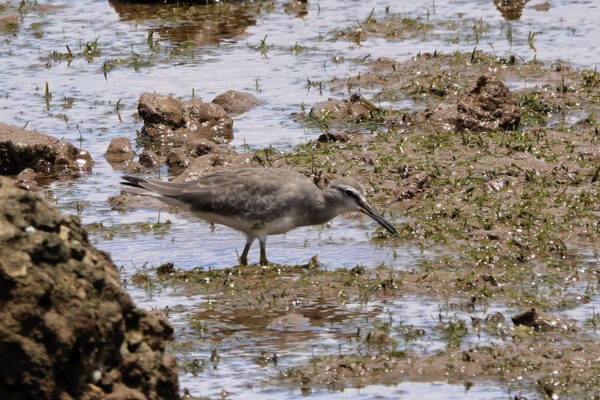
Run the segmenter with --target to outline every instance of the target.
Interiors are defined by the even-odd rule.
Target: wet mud
[[[58,138],[57,120],[72,132],[69,140],[91,150],[99,176],[77,167],[78,158],[61,156],[56,143],[77,156],[65,141],[39,137],[40,143],[21,151],[14,141],[6,144],[0,166],[22,189],[39,190],[64,209],[84,216],[86,230],[98,245],[110,249],[121,264],[119,282],[147,307],[161,310],[139,326],[124,317],[127,331],[116,334],[109,346],[128,347],[97,375],[90,365],[78,393],[88,389],[125,398],[155,398],[160,390],[177,391],[172,362],[155,339],[137,339],[149,332],[169,341],[166,351],[178,358],[180,384],[194,396],[233,398],[244,396],[352,396],[351,387],[391,399],[398,396],[390,389],[403,382],[423,382],[428,396],[442,380],[463,395],[473,387],[503,388],[510,397],[582,398],[599,396],[598,289],[600,137],[597,119],[600,75],[591,64],[566,62],[547,56],[557,43],[554,33],[533,31],[519,21],[565,9],[565,2],[496,1],[474,5],[486,18],[466,18],[463,4],[434,4],[413,13],[354,3],[340,24],[329,6],[302,1],[163,5],[110,1],[107,7],[120,23],[112,34],[44,49],[30,70],[61,74],[66,70],[91,71],[107,87],[116,82],[120,89],[92,94],[107,97],[92,103],[84,95],[43,79],[34,93],[44,111],[42,120],[54,129],[42,130]],[[343,230],[350,226],[362,232],[371,252],[363,266],[351,250],[333,263],[321,264],[317,257],[264,266],[229,266],[233,253],[211,263],[208,242],[234,240],[226,232],[149,199],[117,194],[118,174],[134,173],[182,182],[220,170],[244,167],[273,167],[299,170],[321,187],[341,175],[359,180],[367,187],[369,199],[401,232],[395,237],[353,216],[342,227],[318,227],[309,248],[346,240]],[[42,18],[58,11],[25,2],[23,10],[0,6],[0,31],[8,45],[23,35],[40,38],[54,37],[39,21],[22,24],[24,14]],[[69,266],[80,253],[63,237],[22,254]],[[38,329],[59,341],[67,335],[58,318]],[[10,281],[22,276],[21,258],[2,266]],[[295,33],[312,21],[310,36],[276,36],[282,24]],[[49,184],[46,175],[59,167],[61,176],[80,176],[84,179]],[[168,379],[163,383],[155,372],[144,373],[149,358]],[[86,111],[86,121],[70,121],[72,107]],[[571,38],[585,36],[578,29],[558,24]],[[261,76],[251,69],[258,58],[268,73]],[[79,199],[81,190],[105,194]],[[133,82],[156,82],[156,87],[128,85]],[[110,298],[94,309],[112,308]],[[161,319],[166,318],[175,327],[173,334]],[[1,93],[11,102],[14,88]],[[75,223],[64,222],[72,231],[81,231]],[[163,255],[154,250],[170,241]],[[126,51],[110,43],[119,43],[123,35]],[[184,241],[196,243],[190,247],[176,247]],[[219,57],[233,63],[224,69]],[[279,131],[297,134],[278,138]],[[41,391],[55,391],[49,382]],[[83,362],[97,359],[84,353]],[[12,126],[22,136],[32,134]],[[15,389],[16,377],[6,386]],[[243,73],[229,75],[238,66]]]
[[[401,235],[395,239],[379,231],[373,238],[386,247],[411,242],[445,255],[425,260],[409,272],[380,268],[377,272],[322,270],[306,267],[233,268],[220,271],[171,271],[168,279],[185,282],[186,291],[203,292],[211,299],[204,311],[195,314],[195,321],[204,321],[209,337],[221,340],[239,329],[271,329],[291,317],[293,331],[318,322],[314,312],[320,302],[334,307],[347,301],[368,303],[373,296],[395,298],[409,293],[446,298],[457,295],[475,302],[499,301],[517,309],[540,308],[513,317],[514,324],[504,323],[502,345],[449,348],[433,354],[408,351],[399,347],[391,326],[359,333],[344,354],[323,357],[282,372],[282,381],[305,388],[324,385],[332,389],[405,380],[432,381],[441,375],[464,383],[479,379],[527,382],[549,396],[567,393],[597,393],[595,360],[600,348],[588,328],[551,316],[552,312],[574,308],[596,294],[598,271],[580,263],[584,251],[598,248],[598,232],[596,218],[598,182],[594,155],[598,152],[596,125],[587,118],[567,124],[551,110],[580,114],[596,102],[597,90],[593,72],[578,71],[567,66],[513,63],[481,52],[449,55],[423,56],[382,70],[378,61],[372,71],[347,80],[355,89],[384,87],[411,97],[416,85],[426,88],[442,84],[447,90],[424,90],[418,94],[419,101],[452,110],[453,119],[439,118],[439,126],[421,112],[372,107],[385,131],[365,136],[369,120],[357,113],[308,114],[304,123],[318,120],[334,131],[349,126],[349,142],[313,141],[291,152],[259,151],[252,155],[236,154],[248,163],[299,170],[322,184],[341,174],[363,180],[377,203],[385,204],[392,216],[404,216],[404,222],[397,222]],[[536,88],[510,92],[501,81],[524,76],[544,76],[549,80]],[[452,338],[479,331],[479,325],[454,321],[443,329]],[[421,73],[431,64],[438,64],[448,62],[444,78]],[[177,179],[186,179],[208,171],[194,163]],[[481,100],[478,92],[490,81],[496,86]],[[461,124],[462,130],[454,129],[457,121],[470,119],[479,125]],[[571,380],[578,368],[586,372]],[[499,71],[493,78],[486,75],[491,70]]]

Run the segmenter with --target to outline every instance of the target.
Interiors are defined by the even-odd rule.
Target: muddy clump
[[[235,115],[245,113],[263,102],[257,98],[252,94],[233,90],[229,90],[215,97],[212,102],[219,105],[229,114]]]
[[[51,175],[56,174],[75,174],[90,171],[93,165],[92,159],[88,151],[78,148],[67,142],[61,141],[51,136],[9,125],[0,122],[0,175],[15,175],[28,167],[38,173]]]
[[[508,88],[500,81],[493,77],[487,75],[483,75],[478,78],[476,85],[470,89],[462,96],[457,105],[457,114],[455,127],[456,131],[464,131],[479,132],[493,130],[499,128],[506,130],[512,130],[518,128],[521,116],[521,113]]]
[[[309,117],[323,119],[323,118],[342,119],[350,119],[359,121],[366,120],[373,118],[376,108],[372,103],[365,99],[359,94],[355,93],[348,99],[339,100],[335,99],[329,99],[326,101],[315,104],[310,110]]]
[[[75,217],[64,217],[38,195],[15,187],[9,179],[0,179],[0,202],[3,206],[0,215],[0,347],[3,358],[0,368],[0,399],[179,399],[175,359],[164,352],[164,341],[172,338],[173,330],[162,317],[137,308],[120,284],[119,275],[109,256],[90,245],[86,232]]]
[[[423,18],[409,18],[404,14],[392,14],[380,19],[374,17],[372,12],[366,20],[355,25],[336,32],[337,36],[359,43],[370,38],[381,38],[399,40],[405,40],[417,38],[425,38],[428,33],[435,27]]]
[[[144,125],[141,133],[152,142],[164,150],[166,146],[173,145],[178,146],[197,139],[206,139],[218,143],[229,143],[233,138],[233,121],[219,104],[205,103],[198,99],[193,99],[186,101],[181,101],[169,96],[153,93],[145,93],[140,96],[138,107],[138,112],[144,121]]]
[[[402,201],[412,199],[418,196],[424,192],[431,185],[431,180],[430,176],[425,173],[421,172],[413,175],[409,177],[399,184],[396,190],[395,195],[397,201]]]
[[[535,308],[532,308],[524,312],[511,317],[513,322],[516,326],[526,326],[540,332],[557,331],[577,331],[576,326],[563,320],[562,319],[540,311]]]
[[[343,132],[324,132],[318,137],[317,141],[322,143],[331,142],[348,142],[350,139],[349,135]]]

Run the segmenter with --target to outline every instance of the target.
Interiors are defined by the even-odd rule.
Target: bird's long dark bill
[[[360,205],[361,211],[368,215],[382,226],[387,230],[394,235],[397,235],[397,230],[386,220],[372,208],[368,204],[364,203]]]

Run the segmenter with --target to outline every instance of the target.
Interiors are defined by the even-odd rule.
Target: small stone
[[[515,326],[526,326],[532,328],[537,331],[545,332],[552,331],[576,331],[578,330],[576,326],[559,318],[532,308],[511,318]]]
[[[145,124],[164,124],[173,128],[177,128],[182,126],[184,122],[183,117],[183,109],[182,102],[170,96],[154,93],[143,93],[140,97],[138,104],[138,112],[144,121]]]
[[[182,170],[186,168],[191,164],[191,160],[188,156],[183,148],[178,148],[170,151],[167,157],[166,162],[169,168],[173,170]]]
[[[341,132],[325,132],[320,135],[317,140],[322,143],[327,142],[348,142],[349,138],[348,134]]]
[[[197,157],[214,152],[216,147],[215,143],[205,139],[199,139],[192,141],[185,145],[185,148],[192,157]]]
[[[24,189],[31,191],[35,191],[39,190],[39,186],[37,181],[35,179],[37,175],[34,170],[30,168],[26,168],[18,174],[15,179],[15,185]]]
[[[157,154],[152,151],[148,150],[144,150],[139,157],[139,163],[145,167],[150,168],[156,168],[160,166],[160,160]]]
[[[142,172],[144,169],[144,167],[140,164],[136,162],[130,162],[124,169],[123,171],[128,174]]]
[[[134,156],[130,140],[124,137],[117,137],[112,139],[105,154],[107,161],[111,164],[126,163],[132,161]]]
[[[249,93],[232,90],[229,90],[215,97],[212,102],[219,105],[229,114],[241,114],[261,104],[261,101],[253,95]]]

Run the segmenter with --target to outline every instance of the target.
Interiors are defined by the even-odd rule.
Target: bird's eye
[[[354,196],[354,192],[352,190],[348,189],[347,189],[345,190],[344,191],[345,195],[349,197],[353,197]]]

